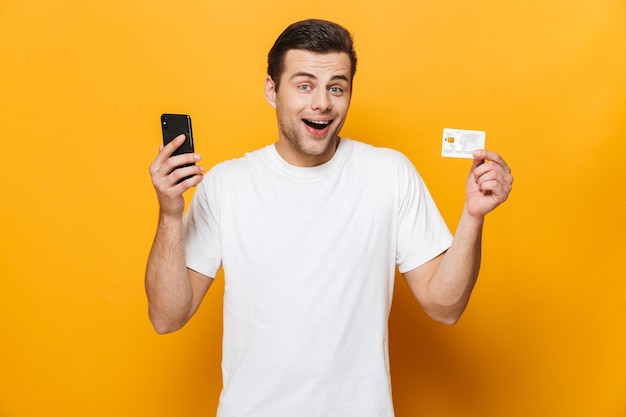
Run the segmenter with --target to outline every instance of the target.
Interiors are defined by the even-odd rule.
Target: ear
[[[276,107],[276,91],[275,84],[271,77],[271,76],[268,75],[265,81],[265,93],[266,99],[271,106],[275,109]]]

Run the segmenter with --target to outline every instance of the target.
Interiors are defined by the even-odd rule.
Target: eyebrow
[[[313,74],[307,72],[301,71],[294,74],[289,78],[292,79],[299,77],[305,77],[317,80],[317,77]],[[342,80],[348,83],[350,82],[349,78],[345,75],[341,74],[342,75],[335,75],[331,77],[331,80]]]

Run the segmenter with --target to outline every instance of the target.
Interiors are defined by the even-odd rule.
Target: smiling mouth
[[[320,121],[316,121],[312,120],[302,119],[303,122],[308,126],[314,129],[318,130],[322,130],[329,126],[332,122],[332,120]]]

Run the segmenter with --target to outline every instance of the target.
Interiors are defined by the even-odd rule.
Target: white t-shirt
[[[305,168],[288,165],[271,145],[215,166],[198,186],[185,219],[186,262],[189,268],[213,278],[222,265],[225,273],[223,356],[223,385],[218,417],[393,417],[390,382],[387,329],[396,267],[403,273],[415,268],[446,250],[451,243],[452,236],[415,168],[405,156],[391,149],[379,148],[343,138],[333,158],[323,165]]]

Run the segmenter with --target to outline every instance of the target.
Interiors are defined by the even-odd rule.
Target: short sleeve
[[[399,171],[399,183],[401,199],[398,216],[398,235],[396,262],[401,273],[407,272],[420,266],[448,249],[452,242],[452,236],[432,197],[418,172],[407,159],[407,165]]]
[[[184,219],[185,253],[187,267],[204,275],[214,278],[221,265],[221,255],[218,200],[217,196],[218,190],[215,177],[209,172],[198,186],[191,200],[189,208]]]

